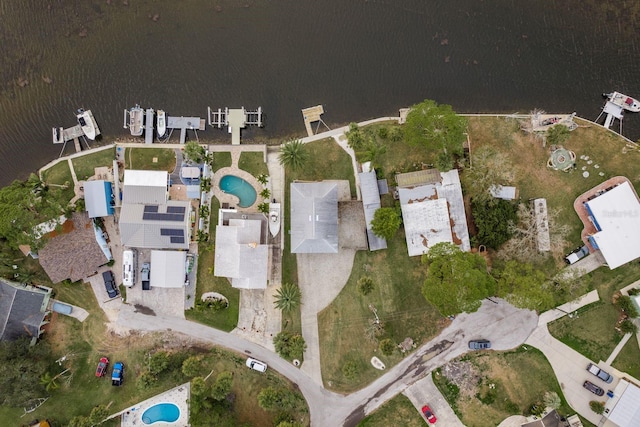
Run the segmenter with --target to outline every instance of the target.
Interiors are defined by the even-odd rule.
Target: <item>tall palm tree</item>
[[[276,298],[274,302],[275,307],[279,309],[284,312],[289,312],[298,307],[301,303],[301,293],[299,288],[294,284],[288,283],[284,283],[276,292]]]
[[[282,147],[281,146],[279,157],[280,164],[287,168],[294,170],[301,169],[305,164],[309,158],[309,154],[305,145],[301,140],[297,139],[286,142]]]

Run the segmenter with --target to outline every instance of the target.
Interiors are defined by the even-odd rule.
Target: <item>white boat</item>
[[[129,112],[129,129],[132,136],[141,136],[144,128],[143,124],[144,112],[140,105],[136,104],[135,107],[132,107]]]
[[[614,93],[605,94],[606,97],[610,102],[623,108],[624,110],[632,112],[640,112],[640,102],[633,98],[617,92],[612,92]]]
[[[166,115],[164,110],[157,110],[157,117],[156,121],[157,133],[158,137],[162,137],[165,135],[166,131]]]
[[[61,127],[57,128],[53,127],[55,128],[52,128],[52,135],[53,143],[56,144],[64,143],[64,136],[63,131],[65,130]]]
[[[269,203],[269,230],[272,236],[276,236],[280,230],[280,213],[281,207],[280,203],[274,203]]]
[[[89,111],[85,111],[84,109],[79,109],[77,116],[78,123],[79,123],[85,136],[90,140],[94,140],[96,136],[96,127],[92,117]]]

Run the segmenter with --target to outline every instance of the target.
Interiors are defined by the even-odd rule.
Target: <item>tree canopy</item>
[[[388,207],[384,208],[380,208],[375,211],[374,217],[371,223],[373,233],[378,236],[389,240],[393,238],[402,223],[401,217],[397,209]]]
[[[302,169],[308,160],[309,156],[309,153],[304,143],[301,140],[297,139],[286,142],[280,149],[279,160],[280,164],[289,169],[296,170]]]
[[[472,204],[472,213],[475,224],[477,228],[477,234],[475,238],[477,244],[481,244],[494,249],[498,249],[504,243],[512,237],[513,229],[518,220],[517,211],[517,205],[509,201],[500,199],[480,200],[473,199]]]
[[[455,113],[450,105],[442,104],[438,105],[434,100],[426,100],[421,103],[412,106],[408,114],[404,128],[405,139],[409,144],[421,145],[428,149],[438,153],[438,166],[451,168],[456,157],[460,157],[463,153],[464,133],[467,127],[467,120]]]
[[[296,308],[300,305],[301,301],[301,294],[300,290],[297,285],[290,283],[286,282],[276,291],[274,303],[275,307],[279,309],[284,312],[288,312]]]
[[[305,340],[300,334],[296,334],[286,331],[282,331],[276,335],[273,341],[276,351],[280,356],[288,360],[295,359],[302,359],[306,346]]]
[[[550,285],[543,272],[534,268],[532,264],[511,260],[506,263],[504,268],[498,275],[498,295],[504,298],[516,307],[541,311],[551,308],[554,304],[553,294],[549,288]]]
[[[30,339],[25,337],[14,341],[4,341],[0,343],[0,404],[10,406],[21,406],[31,399],[44,397],[48,395],[41,380],[46,371],[50,361],[49,347],[43,341],[32,347],[29,346]]]
[[[450,243],[438,243],[431,248],[428,253],[423,256],[423,262],[428,263],[427,277],[423,286],[422,292],[425,298],[438,309],[443,316],[455,315],[462,312],[474,312],[480,307],[482,299],[495,294],[495,281],[488,273],[484,258],[477,254],[462,251],[456,246]]]
[[[465,169],[461,177],[465,187],[465,192],[475,200],[487,201],[493,198],[490,192],[491,186],[499,186],[511,184],[515,181],[514,167],[508,155],[501,151],[491,146],[482,146],[472,151],[471,156],[470,167]]]
[[[184,149],[184,156],[189,160],[195,163],[199,163],[203,161],[205,157],[206,152],[205,148],[195,141],[190,141],[185,144]]]

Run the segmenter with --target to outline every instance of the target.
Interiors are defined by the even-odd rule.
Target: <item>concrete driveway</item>
[[[449,427],[464,427],[464,425],[459,419],[437,388],[433,382],[432,375],[429,375],[424,378],[417,381],[402,393],[409,398],[422,417],[421,409],[425,404],[429,406],[437,419],[437,424]]]

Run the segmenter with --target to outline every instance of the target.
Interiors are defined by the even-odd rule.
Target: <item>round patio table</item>
[[[569,150],[563,148],[559,148],[551,153],[550,161],[553,168],[564,171],[568,170],[574,166],[575,154]]]

